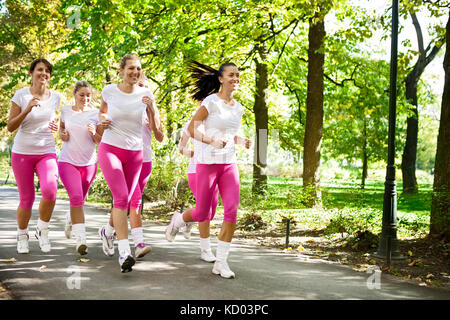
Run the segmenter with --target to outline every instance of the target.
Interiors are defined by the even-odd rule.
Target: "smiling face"
[[[80,87],[82,88],[78,89],[74,95],[75,99],[76,105],[80,107],[88,107],[89,104],[91,100],[92,94],[91,89],[88,87]]]
[[[229,66],[224,67],[224,69],[221,76],[219,76],[219,80],[224,90],[229,91],[234,91],[238,89],[239,88],[240,78],[240,73],[237,67],[232,65],[227,65]]]
[[[51,71],[45,63],[41,62],[39,62],[30,73],[32,77],[32,83],[35,84],[42,85],[46,85],[50,79],[51,73]]]
[[[124,84],[125,83],[132,84],[132,85],[137,84],[141,78],[142,74],[142,70],[141,63],[138,59],[127,59],[126,62],[125,66],[120,68],[120,71],[122,75]]]

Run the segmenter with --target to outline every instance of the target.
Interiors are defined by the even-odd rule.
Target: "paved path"
[[[41,253],[33,231],[36,224],[38,196],[30,223],[30,254],[20,255],[16,253],[16,221],[15,212],[18,201],[17,188],[0,186],[0,281],[11,290],[15,299],[101,299],[198,300],[228,300],[245,299],[249,300],[286,299],[450,299],[450,292],[439,288],[421,287],[389,275],[381,275],[380,289],[369,289],[366,283],[371,274],[356,272],[347,267],[310,260],[292,255],[283,254],[276,250],[247,245],[237,242],[233,244],[228,263],[236,274],[236,279],[224,279],[211,273],[212,265],[199,259],[198,234],[195,228],[191,240],[186,240],[179,234],[174,243],[168,243],[164,237],[165,225],[144,221],[144,235],[153,247],[152,252],[136,263],[131,273],[121,274],[117,259],[117,248],[115,257],[107,257],[103,254],[97,229],[108,220],[108,212],[86,205],[87,237],[89,249],[88,262],[80,262],[74,248],[74,240],[67,240],[64,235],[64,217],[69,205],[67,200],[58,199],[50,226],[51,253]],[[15,258],[16,262],[8,263],[3,260]]]

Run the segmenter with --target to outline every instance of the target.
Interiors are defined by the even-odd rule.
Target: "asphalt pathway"
[[[75,252],[75,241],[64,237],[65,212],[70,208],[68,200],[58,199],[51,222],[49,235],[52,246],[51,253],[42,253],[34,236],[34,230],[38,216],[37,207],[40,198],[37,194],[30,225],[30,253],[25,255],[16,253],[16,209],[18,202],[18,193],[15,187],[0,186],[0,280],[12,293],[14,299],[51,300],[117,299],[173,300],[294,300],[353,299],[373,300],[396,299],[450,299],[450,292],[439,288],[420,287],[408,281],[391,276],[356,272],[347,267],[282,253],[278,250],[263,248],[234,241],[228,262],[236,275],[236,279],[225,279],[211,273],[212,264],[200,261],[199,252],[198,233],[195,228],[190,240],[184,239],[182,235],[177,235],[176,242],[170,243],[165,240],[164,233],[166,225],[144,220],[144,237],[154,250],[138,262],[130,273],[121,274],[118,262],[117,247],[115,257],[107,257],[103,253],[97,232],[99,227],[108,221],[108,212],[89,205],[85,205],[87,239],[89,253],[85,256],[89,261],[79,261],[80,256]],[[212,246],[215,253],[216,240],[212,239]],[[6,262],[14,257],[15,262]]]

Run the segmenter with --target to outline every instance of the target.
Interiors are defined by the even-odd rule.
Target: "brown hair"
[[[82,81],[78,81],[75,85],[73,93],[75,95],[80,89],[86,87],[84,88],[88,88],[92,91],[91,85],[86,81],[84,80],[80,80]]]
[[[42,58],[34,60],[32,63],[31,63],[29,71],[30,71],[30,73],[34,71],[35,68],[38,63],[44,63],[49,70],[51,75],[52,71],[52,67],[53,68],[50,62],[45,59]]]
[[[121,59],[120,64],[120,68],[124,69],[128,60],[136,60],[140,61],[140,57],[134,54],[127,54]]]

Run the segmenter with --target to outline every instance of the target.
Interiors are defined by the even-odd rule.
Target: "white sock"
[[[49,223],[51,222],[45,222],[40,219],[38,219],[37,226],[40,230],[45,230],[49,228]]]
[[[66,215],[66,219],[70,224],[71,222],[71,216],[70,211],[67,211]]]
[[[115,232],[114,227],[112,227],[109,223],[109,221],[105,226],[105,234],[108,236],[112,236],[114,233]]]
[[[82,239],[86,239],[86,232],[85,225],[84,223],[80,223],[78,224],[74,224],[72,227],[72,231],[76,238],[77,237],[81,237]]]
[[[216,257],[218,261],[225,261],[227,260],[231,244],[231,242],[226,242],[218,240],[217,246]]]
[[[143,230],[143,228],[141,227],[136,227],[138,228],[133,228],[131,229],[131,233],[133,240],[135,246],[136,246],[140,243],[144,243]]]
[[[200,247],[202,252],[205,251],[211,250],[210,241],[210,237],[206,238],[200,238]]]
[[[179,229],[181,227],[186,223],[183,219],[182,214],[180,214],[176,219],[174,225],[175,223],[175,228]]]
[[[28,227],[25,229],[20,229],[18,226],[17,231],[18,236],[23,235],[29,234],[28,233]]]
[[[119,254],[122,256],[126,255],[130,255],[131,253],[131,251],[128,239],[118,240],[118,246]]]

